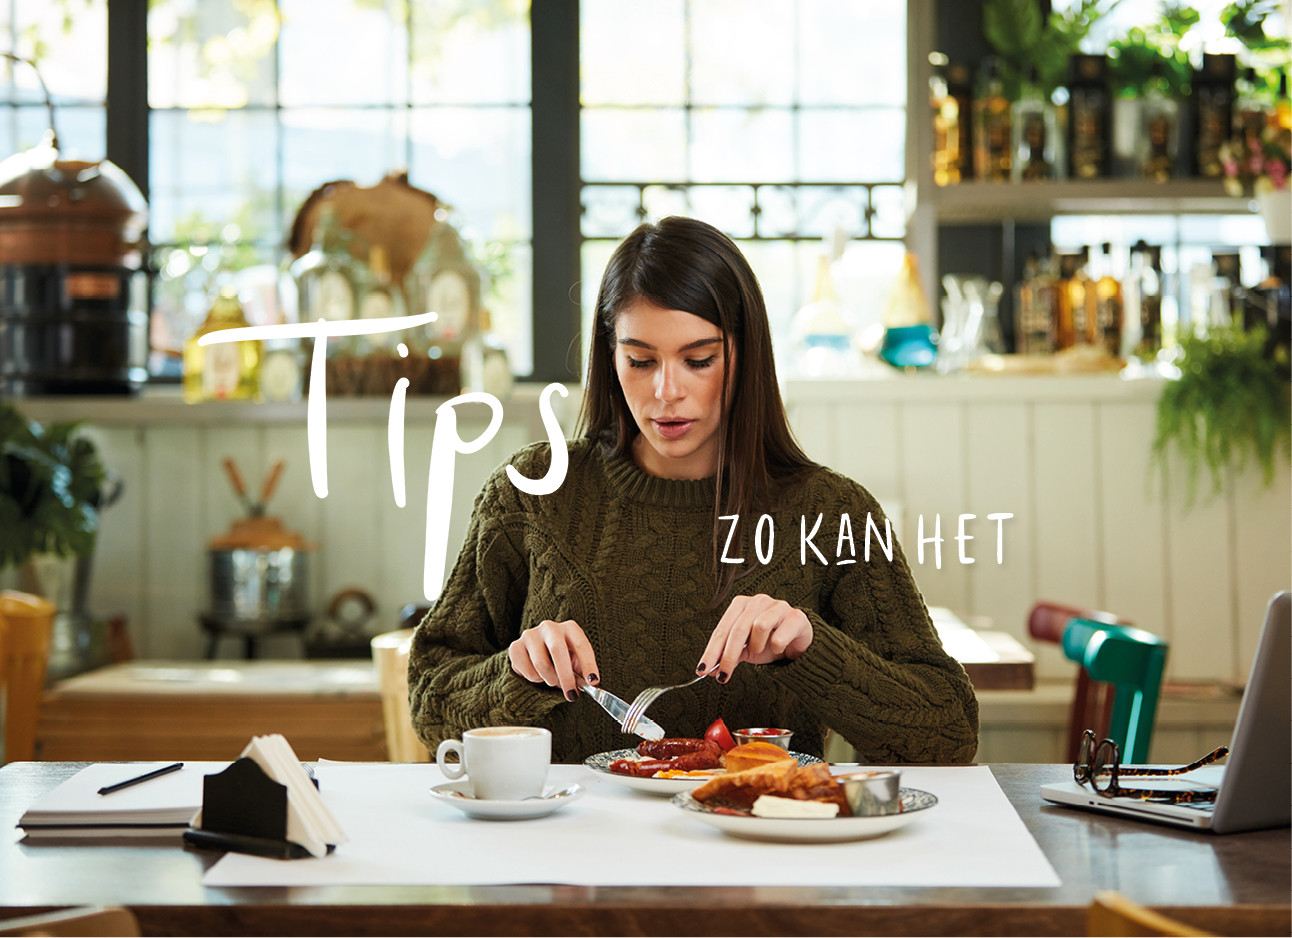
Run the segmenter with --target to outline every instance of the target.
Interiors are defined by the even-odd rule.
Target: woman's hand
[[[814,636],[811,622],[803,611],[784,602],[763,594],[752,596],[739,596],[733,599],[713,632],[697,670],[697,674],[716,673],[719,682],[726,683],[739,662],[763,664],[782,659],[796,659],[809,647]]]
[[[527,680],[561,688],[567,700],[574,701],[577,696],[577,685],[583,680],[596,685],[598,677],[595,655],[582,629],[571,619],[559,623],[544,619],[538,626],[525,630],[518,639],[511,643],[508,650],[510,665],[516,673]]]

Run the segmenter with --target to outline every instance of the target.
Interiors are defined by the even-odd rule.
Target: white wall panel
[[[959,561],[959,545],[955,539],[959,514],[974,513],[968,502],[965,469],[963,409],[961,404],[920,402],[902,406],[899,417],[902,470],[905,481],[904,509],[905,521],[902,544],[918,585],[929,604],[962,609],[968,605],[968,566]],[[922,564],[920,558],[920,517],[926,542]],[[940,526],[940,568],[934,538]]]
[[[140,614],[129,619],[137,654],[161,658],[200,658],[204,644],[197,617],[205,601],[205,577],[197,558],[203,555],[208,528],[205,509],[204,431],[187,427],[166,426],[150,429],[144,455],[141,488],[145,491],[144,526],[146,533],[143,572],[143,604]]]
[[[1097,405],[1099,458],[1099,534],[1102,545],[1103,607],[1133,621],[1138,627],[1165,636],[1170,622],[1165,594],[1166,534],[1164,511],[1161,502],[1152,497],[1150,448],[1146,443],[1154,434],[1154,415],[1151,408],[1106,403]]]
[[[972,524],[976,540],[969,544],[975,563],[967,569],[968,602],[961,616],[990,618],[994,627],[1020,638],[1026,635],[1026,616],[1033,602],[1034,560],[1033,526],[1029,523],[1034,510],[1034,493],[1031,485],[1028,410],[1025,404],[988,404],[965,409],[965,471],[967,490],[966,510],[978,516]],[[1015,517],[991,522],[988,514],[1009,513]],[[1002,562],[997,564],[998,545]]]

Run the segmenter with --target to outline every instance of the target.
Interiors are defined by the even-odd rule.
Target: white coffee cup
[[[520,726],[479,727],[463,732],[462,740],[446,739],[437,748],[436,763],[442,773],[451,780],[469,776],[475,798],[491,800],[516,800],[542,795],[551,761],[551,732],[544,728]],[[458,755],[459,763],[449,763],[444,760],[451,751]]]

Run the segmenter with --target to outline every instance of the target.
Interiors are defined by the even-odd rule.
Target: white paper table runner
[[[799,886],[1054,887],[1061,881],[986,767],[903,767],[902,785],[935,793],[940,801],[927,815],[890,834],[876,839],[836,844],[773,844],[730,838],[660,798],[632,792],[580,766],[553,766],[550,784],[580,783],[588,790],[582,798],[546,818],[518,821],[477,821],[431,799],[427,789],[444,781],[434,764],[323,764],[316,770],[323,795],[351,840],[327,858],[283,861],[229,853],[206,873],[203,883],[210,886],[435,885],[566,884],[588,886]]]

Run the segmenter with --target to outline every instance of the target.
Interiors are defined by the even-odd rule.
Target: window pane
[[[690,7],[690,61],[691,102],[698,105],[737,104],[748,106],[787,105],[793,101],[795,52],[791,22],[787,22],[786,9],[782,0],[692,0]],[[848,59],[857,58],[854,50]]]
[[[56,106],[56,126],[61,157],[96,161],[105,157],[106,126],[106,112],[102,106],[88,107]],[[31,148],[42,141],[49,126],[49,111],[43,106],[25,106],[0,109],[0,157]]]
[[[903,108],[906,94],[906,37],[905,4],[875,2],[871,0],[801,0],[796,5],[800,12],[799,27],[807,53],[798,56],[799,100],[806,105],[885,105]]]
[[[871,233],[875,238],[904,238],[906,230],[906,215],[905,194],[902,188],[897,186],[878,186],[871,191],[871,201],[874,212],[871,223]]]
[[[800,113],[799,152],[801,179],[814,181],[901,181],[904,176],[904,111],[895,109],[805,109]]]
[[[276,200],[278,184],[275,119],[272,111],[154,111],[150,116],[151,240],[161,243],[222,240],[227,225],[237,225],[236,239],[272,244],[284,240]]]
[[[797,203],[798,208],[797,231],[802,235],[815,238],[832,238],[836,230],[843,230],[851,236],[866,236],[868,232],[865,217],[866,208],[869,200],[867,190],[863,187],[826,187],[810,186],[799,189]]]
[[[453,206],[460,219],[490,239],[529,241],[531,234],[531,176],[530,113],[528,108],[440,108],[412,110],[411,130],[413,146],[409,177],[413,183],[432,192],[441,200]]]
[[[643,192],[643,201],[646,217],[657,219],[673,215],[691,215],[694,211],[690,196],[691,188],[679,186],[647,186]]]
[[[55,103],[102,104],[106,98],[107,62],[107,0],[84,0],[75,4],[75,15],[63,4],[40,0],[16,0],[0,8],[0,27],[4,32],[3,48],[28,59],[34,59]],[[24,65],[17,65],[4,60],[5,99],[44,101],[34,70]]]
[[[232,0],[153,0],[148,9],[148,77],[150,106],[154,108],[238,108],[250,105],[271,106],[275,103],[275,44],[278,37],[278,15],[271,3],[249,4]]]
[[[290,222],[302,200],[324,182],[346,178],[362,185],[374,185],[391,170],[407,165],[407,112],[403,110],[363,109],[283,109],[282,120],[286,224]]]
[[[792,180],[795,175],[793,144],[794,136],[794,118],[788,110],[705,109],[692,112],[691,180],[700,181],[771,181]]]
[[[679,109],[657,110],[605,109],[583,110],[581,117],[581,176],[586,181],[648,180],[653,181],[683,181],[686,177],[686,141],[685,112]]]
[[[693,207],[693,215],[719,228],[734,238],[751,237],[754,232],[754,197],[752,187],[740,186],[696,186],[690,192]]]
[[[581,233],[586,238],[624,237],[641,221],[642,193],[638,188],[629,186],[590,186],[584,188],[582,198],[583,209],[581,221]]]
[[[408,6],[412,33],[412,68],[411,97],[413,104],[529,104],[531,55],[529,23],[529,3],[524,0],[495,0],[485,5],[476,0],[416,0]]]
[[[685,102],[686,44],[683,0],[652,0],[648,4],[635,0],[583,0],[580,4],[580,54],[581,98],[584,105],[681,105]]]
[[[284,106],[374,104],[390,105],[408,103],[408,46],[405,25],[398,2],[366,2],[362,0],[279,0],[282,17],[280,40],[280,101]]]

